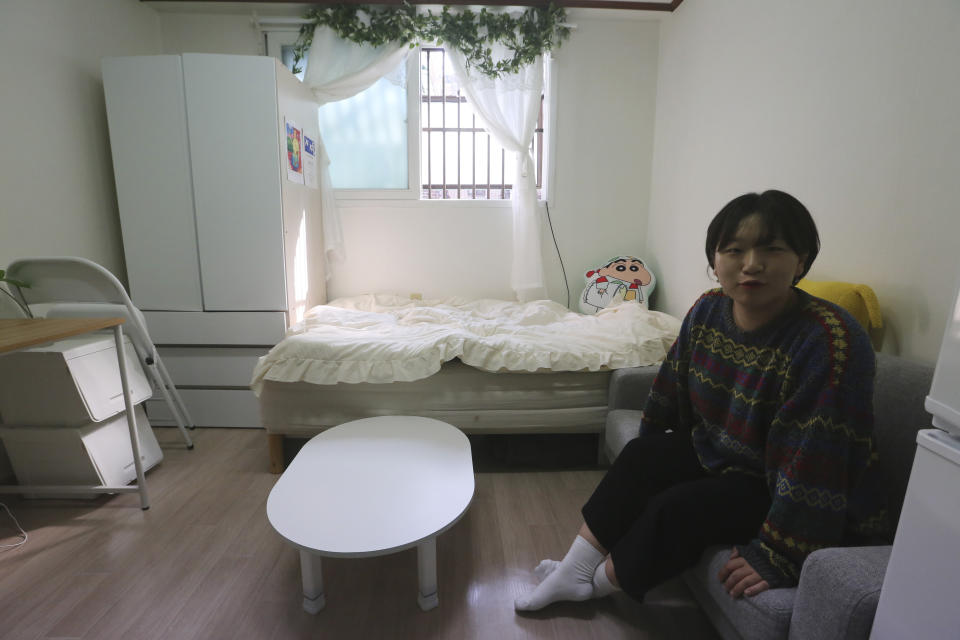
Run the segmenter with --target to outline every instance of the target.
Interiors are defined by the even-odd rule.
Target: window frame
[[[283,64],[282,48],[285,46],[291,46],[295,44],[299,36],[299,26],[293,26],[291,27],[272,27],[268,30],[262,31],[263,39],[263,48],[265,55],[276,58]]]
[[[339,205],[354,206],[364,206],[365,202],[382,204],[393,203],[403,208],[415,206],[482,207],[502,208],[511,207],[510,199],[450,199],[421,197],[422,190],[421,165],[421,97],[419,84],[420,64],[420,48],[425,47],[437,47],[436,43],[421,43],[406,56],[407,97],[407,143],[408,185],[406,189],[334,189],[334,196]],[[554,124],[556,120],[556,98],[555,63],[551,55],[547,54],[544,61],[543,130],[543,149],[539,159],[543,164],[541,175],[541,198],[537,200],[539,207],[552,200],[556,164],[554,156]],[[282,47],[294,44],[298,37],[298,29],[280,29],[264,30],[264,48],[267,55],[282,61]]]
[[[411,79],[419,79],[419,63],[416,55],[408,55],[405,61],[407,82],[406,92],[407,106],[407,170],[408,184],[406,189],[334,189],[334,196],[337,201],[358,200],[419,200],[419,128],[420,124],[419,113],[419,90],[412,90],[411,86],[418,88],[418,84],[413,85]]]
[[[421,116],[421,174],[421,199],[453,201],[466,200],[511,200],[503,196],[505,190],[514,191],[513,175],[507,176],[505,169],[505,149],[493,140],[493,136],[474,121],[475,127],[467,126],[460,122],[460,107],[457,108],[457,125],[447,124],[446,108],[455,97],[461,104],[469,104],[469,100],[461,89],[454,93],[433,93],[428,82],[428,94],[420,93]],[[485,135],[487,140],[487,182],[465,184],[459,157],[457,163],[459,182],[448,184],[446,180],[446,134],[453,134],[458,140],[457,146],[459,155],[459,143],[464,133],[472,134],[473,161],[470,172],[476,180],[476,134]],[[546,88],[542,95],[531,147],[536,147],[534,152],[537,183],[536,187],[540,195],[544,193],[544,179],[545,121],[547,100]],[[438,159],[439,173],[431,174],[431,156],[428,148],[426,164],[422,154],[424,138],[431,141],[438,133],[444,142],[441,146],[443,157]],[[487,192],[483,196],[448,198],[423,195],[433,191],[455,191],[459,193],[463,189],[476,191],[482,188]],[[491,143],[500,148],[501,182],[494,183],[491,178]],[[423,105],[431,105],[438,102],[444,105],[441,114],[442,122],[430,122],[429,114],[433,111],[427,106],[427,123],[422,122]],[[446,56],[446,48],[438,45],[420,45],[419,50],[422,71],[423,53],[427,52],[428,62],[433,53],[440,51]],[[426,177],[422,172],[425,163],[428,169]],[[501,194],[495,198],[490,197],[491,192]]]

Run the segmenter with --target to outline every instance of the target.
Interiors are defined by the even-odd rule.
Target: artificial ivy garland
[[[516,18],[504,13],[493,13],[483,7],[478,14],[468,9],[451,13],[449,6],[444,6],[440,14],[418,12],[416,7],[405,2],[400,6],[375,8],[364,5],[313,6],[303,17],[311,22],[301,26],[299,36],[294,46],[294,72],[300,72],[299,63],[308,53],[316,26],[329,26],[339,37],[361,44],[379,46],[398,41],[410,43],[411,49],[421,43],[446,43],[464,53],[468,67],[474,67],[486,76],[494,78],[517,72],[544,53],[556,47],[569,36],[570,28],[565,24],[565,9],[552,5],[528,8]],[[492,43],[500,43],[512,52],[512,56],[494,61],[491,48]]]

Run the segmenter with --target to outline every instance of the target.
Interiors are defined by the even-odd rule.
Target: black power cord
[[[548,201],[544,201],[547,213],[548,223],[553,240],[560,265],[566,290],[566,305],[569,310],[570,307],[570,290],[562,258],[554,231],[550,214],[549,205]]]

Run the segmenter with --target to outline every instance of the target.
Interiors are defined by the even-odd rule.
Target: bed
[[[269,437],[271,471],[283,470],[283,438],[312,436],[327,428],[358,418],[385,415],[419,415],[443,420],[469,433],[601,433],[607,412],[607,387],[611,370],[660,363],[679,331],[680,321],[670,315],[648,310],[635,303],[621,303],[591,315],[576,313],[552,301],[519,303],[496,300],[414,300],[397,295],[372,294],[335,300],[310,310],[256,366],[251,386],[259,401],[261,418]]]

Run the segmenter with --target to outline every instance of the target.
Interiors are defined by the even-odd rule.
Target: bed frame
[[[427,378],[411,382],[317,385],[303,382],[289,383],[265,381],[259,400],[262,423],[267,430],[271,473],[281,473],[284,468],[283,442],[286,437],[309,438],[330,427],[360,418],[387,415],[414,415],[435,418],[453,425],[470,434],[539,433],[602,433],[607,412],[607,391],[611,370],[579,372],[485,372],[454,360],[444,364],[439,372]]]

